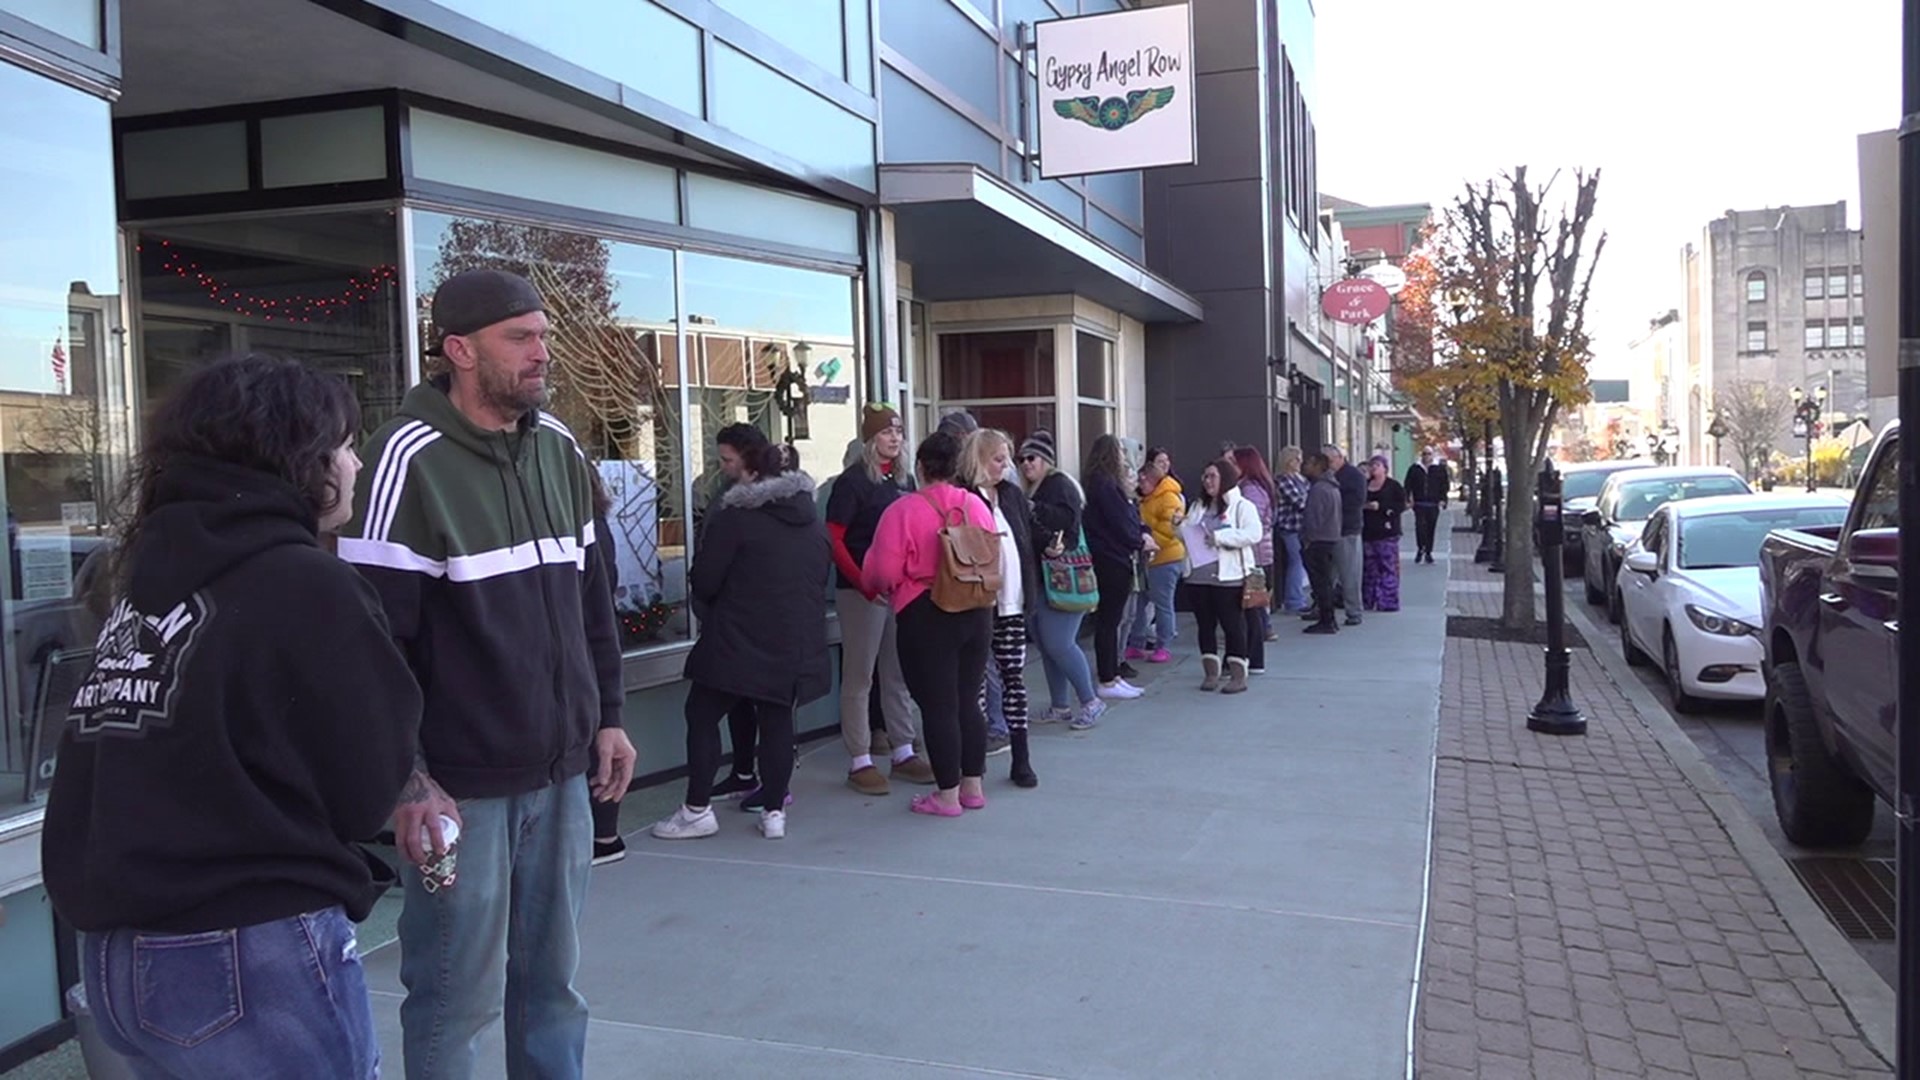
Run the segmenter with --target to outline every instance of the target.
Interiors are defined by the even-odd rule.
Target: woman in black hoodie
[[[319,537],[350,517],[360,413],[347,383],[290,361],[248,356],[202,368],[171,394],[155,413],[131,480],[132,516],[122,531],[112,605],[97,641],[94,672],[74,697],[42,834],[44,878],[57,912],[80,930],[84,985],[103,1040],[145,1075],[367,1077],[377,1074],[379,1052],[351,922],[365,918],[389,874],[356,845],[381,829],[412,769],[423,700],[370,584],[320,546]]]
[[[822,586],[832,565],[831,543],[816,508],[814,481],[804,473],[790,470],[780,447],[745,437],[758,429],[735,424],[720,434],[741,457],[741,477],[711,508],[689,577],[691,600],[702,629],[683,671],[691,684],[686,705],[688,777],[685,805],[651,830],[660,839],[694,839],[715,834],[719,826],[711,807],[714,778],[722,758],[719,723],[738,703],[751,702],[758,720],[761,809],[759,827],[766,839],[784,838],[786,798],[794,761],[794,718],[797,707],[826,695],[831,683],[825,627],[826,599]]]

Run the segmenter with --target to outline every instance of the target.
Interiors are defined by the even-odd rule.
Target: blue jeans
[[[1095,700],[1091,669],[1077,639],[1084,613],[1059,611],[1046,604],[1029,613],[1028,630],[1041,651],[1052,708],[1061,709]]]
[[[571,986],[579,960],[578,924],[587,890],[592,834],[590,800],[584,775],[522,795],[462,801],[456,883],[428,894],[416,869],[404,866],[405,904],[398,926],[401,948],[401,978],[408,992],[400,1011],[408,1080],[465,1079],[473,1074],[477,1037],[504,1013],[508,1077],[581,1078],[588,1018],[586,1000]]]
[[[1307,590],[1308,578],[1299,531],[1282,531],[1275,534],[1284,548],[1285,567],[1281,609],[1286,612],[1305,612],[1308,607]]]
[[[1008,737],[1010,732],[1005,714],[1004,699],[1004,686],[997,665],[990,659],[985,672],[984,693],[988,735],[998,737]]]
[[[85,989],[100,1037],[141,1078],[213,1077],[366,1078],[377,1076],[380,1056],[353,924],[339,906],[247,927],[188,934],[164,934],[125,930],[80,935]]]
[[[1128,644],[1132,647],[1144,650],[1151,644],[1164,648],[1177,639],[1177,625],[1175,607],[1175,593],[1180,577],[1181,564],[1177,561],[1161,565],[1149,566],[1147,570],[1147,590],[1139,596],[1140,614],[1136,617]]]

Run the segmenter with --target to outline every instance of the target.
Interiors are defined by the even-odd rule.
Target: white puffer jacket
[[[1227,525],[1213,534],[1219,555],[1218,578],[1221,585],[1239,585],[1251,571],[1259,568],[1255,550],[1264,533],[1257,508],[1236,489],[1229,489],[1226,494],[1226,511],[1224,517]],[[1188,515],[1207,513],[1207,507],[1203,496],[1192,504]]]

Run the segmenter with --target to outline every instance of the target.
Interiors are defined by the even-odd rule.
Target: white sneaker
[[[719,831],[718,820],[710,806],[696,812],[682,805],[672,816],[657,823],[652,828],[650,833],[657,838],[671,840],[694,839],[712,836]]]
[[[1097,691],[1098,697],[1114,700],[1129,700],[1140,697],[1143,691],[1129,685],[1122,680],[1117,679],[1113,682],[1101,684]]]
[[[1082,707],[1081,711],[1069,722],[1069,726],[1072,730],[1081,731],[1090,729],[1097,726],[1108,707],[1106,702],[1097,698]]]
[[[1145,689],[1129,682],[1124,677],[1116,680],[1117,684],[1125,687],[1136,692],[1136,695],[1144,695]]]
[[[783,839],[785,835],[786,814],[779,810],[768,810],[762,812],[759,823],[759,828],[764,838],[771,840]]]

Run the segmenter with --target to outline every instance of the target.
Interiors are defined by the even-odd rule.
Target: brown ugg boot
[[[1204,692],[1212,692],[1218,690],[1221,684],[1221,661],[1219,657],[1211,655],[1205,655],[1201,657],[1204,675],[1200,690]]]
[[[1235,694],[1245,692],[1248,688],[1248,662],[1245,658],[1229,657],[1227,661],[1228,680],[1226,684],[1220,691],[1224,694]]]

